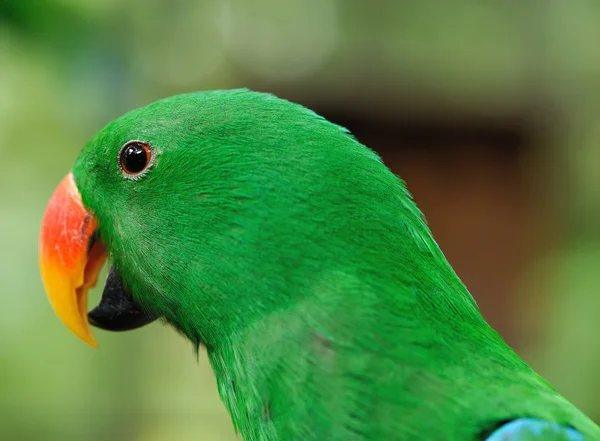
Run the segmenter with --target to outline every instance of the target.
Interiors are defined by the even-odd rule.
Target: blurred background
[[[0,296],[0,438],[8,440],[235,440],[229,418],[219,400],[204,352],[196,359],[190,345],[170,329],[155,325],[121,335],[95,331],[102,350],[94,351],[72,336],[53,314],[42,289],[37,266],[37,241],[40,222],[48,198],[88,138],[121,113],[168,95],[202,89],[250,87],[300,102],[350,129],[364,143],[379,152],[387,164],[407,182],[443,250],[477,300],[485,317],[538,372],[599,423],[598,389],[600,313],[600,99],[600,3],[580,0],[566,2],[438,0],[405,1],[361,0],[129,0],[0,0]],[[101,287],[91,294],[91,302],[97,303]]]

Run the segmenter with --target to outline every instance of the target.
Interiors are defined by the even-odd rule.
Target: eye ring
[[[154,151],[150,144],[147,142],[139,140],[131,140],[124,144],[120,150],[117,158],[119,167],[121,170],[123,177],[134,180],[140,177],[149,169],[153,162],[154,158]]]

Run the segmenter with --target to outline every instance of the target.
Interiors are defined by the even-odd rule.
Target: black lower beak
[[[122,280],[120,276],[113,266],[111,266],[107,279],[100,303],[92,310],[88,314],[88,318],[91,325],[105,330],[114,331],[123,331],[136,329],[152,322],[157,318],[146,313],[132,298],[129,292],[124,288]]]

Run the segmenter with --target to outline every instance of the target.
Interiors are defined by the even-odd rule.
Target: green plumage
[[[402,182],[383,165],[379,157],[344,130],[303,107],[269,95],[240,90],[188,94],[172,97],[133,111],[111,123],[87,144],[72,171],[85,205],[97,215],[102,239],[134,300],[150,313],[161,316],[197,345],[206,345],[222,398],[244,440],[415,440],[476,441],[506,420],[527,416],[573,426],[590,440],[600,440],[600,429],[533,372],[484,321],[471,297],[446,260]],[[138,179],[124,179],[116,160],[122,145],[131,140],[147,141],[156,153],[149,171]]]

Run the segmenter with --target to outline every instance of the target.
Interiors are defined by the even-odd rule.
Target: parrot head
[[[96,346],[89,324],[109,330],[134,329],[158,318],[170,323],[196,343],[215,344],[219,338],[271,310],[288,305],[315,287],[313,276],[332,265],[350,264],[359,267],[377,253],[373,246],[389,247],[395,233],[381,224],[382,217],[391,216],[396,224],[402,208],[421,222],[420,214],[407,196],[403,204],[387,197],[403,185],[382,163],[375,153],[358,143],[347,131],[303,107],[270,95],[242,90],[191,93],[168,98],[130,112],[109,124],[86,144],[70,173],[64,178],[51,198],[43,219],[40,240],[40,263],[43,282],[53,308],[65,325],[85,342]],[[94,285],[107,256],[112,264],[100,304],[87,313],[87,290]]]

